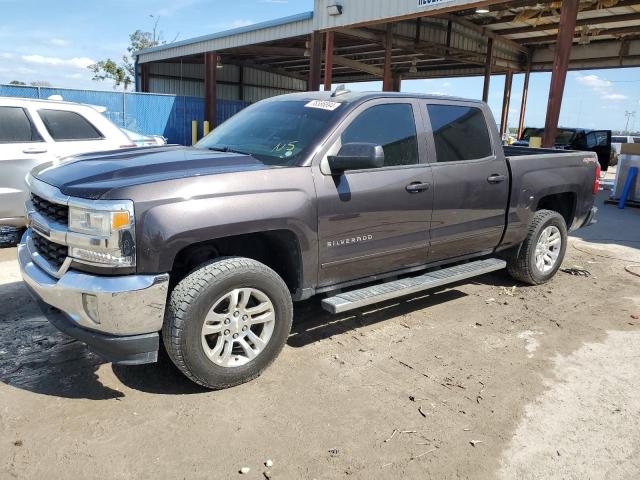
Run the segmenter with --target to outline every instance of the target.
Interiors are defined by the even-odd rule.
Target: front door
[[[422,103],[423,111],[427,116],[432,134],[429,157],[432,167],[434,187],[434,199],[431,229],[431,246],[429,258],[431,262],[477,253],[490,251],[500,243],[505,226],[505,218],[509,192],[509,174],[503,152],[494,151],[493,145],[497,142],[497,132],[490,114],[477,104],[452,103],[445,101],[432,100]]]
[[[429,226],[433,196],[431,170],[429,164],[420,161],[426,153],[422,123],[416,122],[418,103],[410,99],[386,99],[364,103],[351,113],[340,130],[332,135],[319,163],[314,166],[314,178],[317,190],[319,251],[320,268],[318,282],[321,287],[426,263],[428,254]],[[365,142],[383,146],[385,156],[384,167],[362,170],[353,170],[335,176],[328,169],[326,157],[337,153],[341,145],[352,142]]]

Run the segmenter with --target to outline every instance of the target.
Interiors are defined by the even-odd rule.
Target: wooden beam
[[[313,31],[310,36],[309,48],[310,52],[309,65],[308,91],[319,91],[320,87],[321,79],[322,55],[322,33],[317,31]]]
[[[630,26],[632,27],[610,28],[605,28],[593,29],[596,30],[600,30],[597,36],[607,35],[618,36],[640,34],[640,26]],[[544,43],[552,43],[556,41],[557,36],[557,35],[538,36],[519,39],[523,44],[530,45]],[[575,31],[575,27],[571,37],[572,41],[578,40],[581,35],[581,31]]]
[[[501,139],[507,131],[508,125],[508,116],[510,104],[510,100],[512,85],[513,74],[512,71],[508,71],[505,78],[505,84],[504,88],[502,109],[501,116],[500,134]]]
[[[333,56],[334,50],[334,33],[330,31],[325,33],[325,62],[324,69],[324,91],[330,91],[332,83]]]
[[[385,40],[384,44],[385,50],[384,59],[383,84],[382,91],[392,91],[393,87],[392,70],[392,59],[393,39],[393,35],[392,24],[388,23],[386,27]]]
[[[204,117],[204,121],[209,121],[210,127],[212,130],[217,124],[217,103],[216,80],[218,57],[217,52],[206,52],[204,55],[204,104],[205,108]]]
[[[395,72],[392,76],[392,91],[395,92],[400,92],[401,90],[401,82],[402,78],[400,74],[401,73]]]
[[[384,77],[384,70],[376,66],[367,64],[362,62],[350,59],[343,56],[337,55],[333,55],[333,64],[339,65],[350,68],[354,70],[365,72],[378,77]]]
[[[640,12],[637,13],[614,15],[592,18],[586,18],[578,19],[575,26],[593,26],[597,29],[596,25],[607,24],[640,20]],[[525,34],[532,32],[536,32],[552,30],[557,30],[559,26],[559,21],[547,24],[529,25],[528,26],[506,29],[499,30],[496,32],[504,36],[509,35]],[[603,27],[607,29],[612,27]]]
[[[544,133],[542,146],[546,148],[554,147],[562,101],[563,94],[572,46],[579,5],[579,0],[564,0],[562,3],[559,29],[557,37],[557,41],[547,108]]]
[[[506,38],[492,30],[475,23],[462,17],[452,14],[443,14],[438,17],[448,20],[475,31],[483,36],[491,38],[504,44],[527,55],[530,55],[529,49],[518,43],[510,39]]]
[[[493,39],[489,37],[487,45],[486,57],[484,67],[484,77],[483,92],[482,99],[484,103],[488,102],[491,74],[492,65],[493,49]]]
[[[492,18],[489,20],[480,24],[482,26],[488,26],[497,25],[514,22],[520,14],[511,14],[496,18]],[[619,0],[613,8],[626,7],[631,7],[640,6],[640,2],[637,0]],[[539,16],[535,17],[538,19],[555,18],[559,17],[555,13],[555,9],[550,9],[546,11],[541,11]],[[602,10],[602,6],[600,2],[594,2],[590,5],[586,6],[580,13]],[[532,6],[538,3],[545,3],[543,2],[531,2]],[[503,33],[500,29],[495,31],[499,33]],[[546,2],[546,4],[550,4],[552,2]]]

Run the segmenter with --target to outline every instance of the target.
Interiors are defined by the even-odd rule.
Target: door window
[[[0,106],[0,143],[16,143],[39,142],[44,141],[31,121],[25,109],[18,107]]]
[[[341,143],[362,142],[371,143],[382,146],[385,153],[384,166],[393,166],[410,165],[419,163],[415,122],[413,109],[410,104],[393,103],[391,104],[377,105],[369,108],[360,114],[345,130],[341,136]]]
[[[482,159],[492,155],[492,146],[487,125],[482,110],[474,107],[433,104],[427,106],[433,132],[438,162],[449,162]]]
[[[608,137],[607,132],[601,131],[597,131],[595,132],[591,132],[587,134],[586,139],[587,148],[606,147],[608,144]]]
[[[104,138],[102,134],[87,120],[82,116],[75,112],[59,110],[45,109],[40,109],[38,112],[48,132],[55,141],[84,140],[96,140]]]

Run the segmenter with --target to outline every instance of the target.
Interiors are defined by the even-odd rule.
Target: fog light
[[[82,298],[83,307],[85,311],[89,317],[94,323],[98,324],[100,323],[98,313],[98,308],[97,297],[91,294],[83,293]]]

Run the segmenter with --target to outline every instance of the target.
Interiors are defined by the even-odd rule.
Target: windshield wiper
[[[250,155],[251,154],[237,149],[234,149],[228,146],[223,146],[221,147],[207,147],[209,150],[223,152],[228,152],[242,154],[246,155]]]

